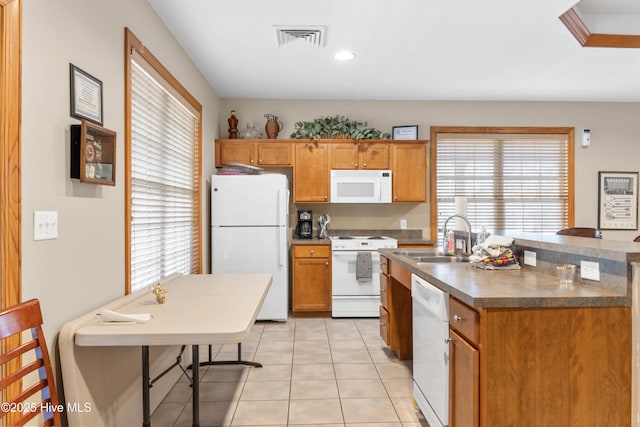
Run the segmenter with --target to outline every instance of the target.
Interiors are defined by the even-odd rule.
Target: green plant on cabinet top
[[[367,122],[361,122],[349,119],[343,116],[336,115],[331,117],[321,117],[317,118],[312,121],[301,121],[295,123],[295,131],[291,134],[291,138],[296,139],[314,139],[312,140],[341,138],[358,140],[373,139],[390,139],[390,135],[374,128],[369,128]]]

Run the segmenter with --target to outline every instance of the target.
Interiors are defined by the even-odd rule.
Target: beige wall
[[[24,0],[23,15],[22,189],[22,245],[23,299],[40,298],[45,324],[45,333],[55,356],[53,343],[63,324],[124,295],[125,279],[124,162],[124,28],[129,27],[134,33],[203,106],[203,184],[206,189],[208,178],[213,169],[213,140],[218,133],[219,99],[153,10],[146,0],[109,1],[81,0]],[[69,179],[69,126],[80,122],[69,116],[69,62],[103,81],[104,126],[117,132],[117,170],[115,187],[85,184]],[[59,236],[56,240],[33,241],[33,213],[36,209],[58,211]],[[208,227],[209,208],[205,190],[203,194],[203,232],[205,269],[209,258]],[[140,352],[135,352],[131,365],[138,366]],[[110,366],[105,373],[117,372],[117,366]],[[157,391],[154,400],[163,397]]]
[[[371,126],[390,133],[393,125],[419,125],[419,138],[428,139],[430,126],[548,126],[576,127],[575,174],[576,226],[597,227],[597,191],[598,171],[640,171],[640,165],[637,160],[640,156],[640,104],[636,103],[508,102],[385,101],[331,101],[222,99],[220,118],[220,132],[223,138],[227,136],[229,111],[234,109],[240,122],[239,129],[245,129],[247,121],[253,121],[258,129],[264,131],[265,113],[278,115],[284,126],[278,138],[288,138],[292,132],[296,121],[311,120],[316,117],[340,114],[356,120],[366,121]],[[304,205],[315,212],[332,214],[331,228],[399,228],[399,218],[407,218],[409,228],[420,228],[428,237],[428,205],[361,206],[357,207],[322,205]],[[608,239],[630,240],[640,233],[636,231],[604,231],[604,237]],[[583,128],[591,129],[591,148],[580,148],[579,136]]]

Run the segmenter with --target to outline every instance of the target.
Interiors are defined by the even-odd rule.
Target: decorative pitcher
[[[268,139],[276,139],[283,126],[282,122],[278,120],[278,116],[271,114],[265,114],[267,121],[265,126],[265,130],[267,134]]]

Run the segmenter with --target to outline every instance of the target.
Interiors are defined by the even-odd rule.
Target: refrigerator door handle
[[[277,246],[278,260],[278,264],[281,268],[283,265],[283,259],[282,252],[283,248],[282,239],[282,235],[281,237],[282,232],[281,228],[285,225],[280,223],[281,219],[282,197],[282,189],[278,188],[277,193],[277,209],[276,211],[277,219],[276,223],[278,224],[277,237]]]

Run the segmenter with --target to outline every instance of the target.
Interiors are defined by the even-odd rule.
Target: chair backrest
[[[0,411],[0,422],[4,421],[8,425],[22,426],[42,412],[44,420],[42,426],[61,426],[61,419],[59,410],[48,410],[58,407],[58,403],[51,363],[42,327],[43,322],[39,302],[36,298],[0,311],[0,340],[19,334],[16,339],[8,340],[4,343],[7,348],[3,348],[0,354],[0,365],[4,370],[4,374],[0,380],[0,393],[4,393],[4,401],[8,408],[17,410]],[[31,338],[25,337],[24,331],[29,331]],[[6,345],[15,341],[17,345]],[[28,409],[21,412],[17,409]],[[38,379],[34,380],[37,375]]]
[[[584,227],[575,227],[571,228],[568,228],[560,230],[555,234],[559,235],[563,235],[583,237],[594,238],[598,238],[598,239],[602,238],[602,234],[599,229]]]
[[[633,241],[636,242],[640,242],[640,235],[636,237],[635,237]]]

